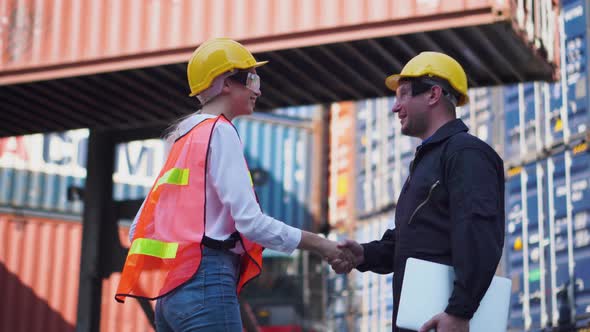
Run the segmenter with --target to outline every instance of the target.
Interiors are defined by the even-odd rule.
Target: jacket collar
[[[448,122],[439,128],[433,135],[425,144],[426,145],[440,142],[445,140],[454,135],[462,132],[466,132],[470,129],[466,126],[461,119],[455,119]]]

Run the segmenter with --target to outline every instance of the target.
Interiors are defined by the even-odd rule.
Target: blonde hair
[[[200,93],[197,97],[201,105],[204,105],[209,102],[220,94],[223,88],[223,84],[226,78],[234,74],[237,71],[228,71],[216,77],[211,83],[210,87]],[[172,146],[175,141],[183,134],[182,129],[186,127],[187,124],[194,115],[198,114],[202,111],[197,109],[197,111],[188,115],[182,117],[176,120],[166,131],[164,135],[164,139],[168,147]]]
[[[174,143],[182,134],[181,128],[184,128],[193,116],[200,113],[202,111],[198,109],[198,111],[182,117],[178,119],[172,124],[170,126],[166,131],[164,135],[164,139],[167,147],[171,147]]]

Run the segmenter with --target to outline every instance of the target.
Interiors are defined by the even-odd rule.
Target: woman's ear
[[[228,82],[230,81],[226,79],[223,83],[223,87],[221,93],[224,94],[229,94],[231,90],[231,83]]]

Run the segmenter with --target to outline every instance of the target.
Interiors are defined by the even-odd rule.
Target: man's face
[[[416,96],[412,96],[412,86],[410,82],[401,82],[396,92],[396,100],[392,110],[395,113],[397,113],[400,120],[402,134],[415,137],[419,137],[427,130],[429,118],[427,98],[427,92]]]

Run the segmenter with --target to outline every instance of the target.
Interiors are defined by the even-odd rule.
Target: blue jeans
[[[242,324],[236,290],[238,281],[240,256],[225,250],[217,250],[203,247],[201,264],[197,273],[187,282],[157,301],[155,312],[155,324],[158,332],[186,332],[193,331],[228,332],[242,332]]]

